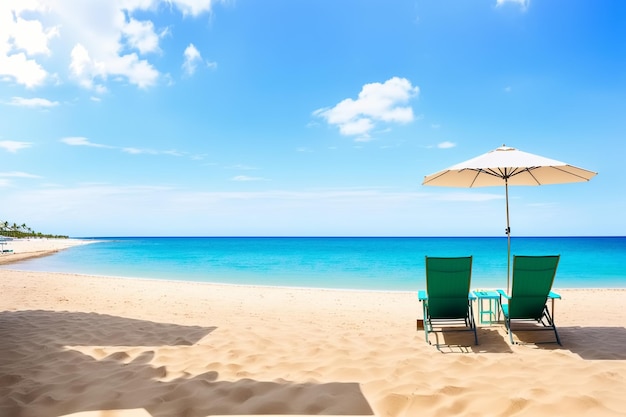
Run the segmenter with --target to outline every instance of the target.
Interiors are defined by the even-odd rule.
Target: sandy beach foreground
[[[451,344],[438,350],[424,341],[424,332],[416,330],[416,319],[422,316],[415,292],[374,292],[238,286],[96,277],[67,274],[12,271],[0,272],[0,416],[144,416],[283,415],[438,416],[626,416],[626,315],[624,307],[625,290],[560,290],[563,299],[557,302],[555,316],[563,344],[533,344],[534,336],[521,340],[527,344],[511,346],[501,324],[480,326],[478,346],[469,333],[440,337],[440,341]]]

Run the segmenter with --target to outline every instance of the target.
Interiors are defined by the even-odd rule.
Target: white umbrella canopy
[[[491,186],[514,185],[538,185],[557,184],[588,181],[597,173],[573,166],[566,163],[521,151],[511,147],[502,146],[492,151],[425,177],[423,184],[434,186],[463,187],[467,188]]]
[[[507,256],[507,292],[509,291],[510,273],[510,232],[508,190],[509,185],[521,185],[530,186],[537,185],[558,184],[588,181],[598,173],[570,165],[566,163],[525,152],[503,145],[503,146],[484,154],[435,173],[425,176],[423,185],[468,188],[494,186],[505,186],[506,200],[506,211],[507,225],[506,229],[508,249]]]

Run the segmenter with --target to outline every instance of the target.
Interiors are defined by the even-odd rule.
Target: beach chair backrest
[[[463,317],[467,314],[468,304],[468,298],[471,282],[472,256],[467,257],[426,257],[426,283],[429,311],[432,318],[456,318]]]
[[[560,257],[559,255],[552,255],[550,256],[514,256],[513,264],[512,287],[510,305],[510,314],[512,318],[540,318],[543,313],[543,309],[546,303],[548,295],[551,290]]]

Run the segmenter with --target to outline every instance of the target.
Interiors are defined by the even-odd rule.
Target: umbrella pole
[[[510,233],[509,210],[509,206],[508,199],[509,201],[508,192],[508,178],[505,178],[505,183],[506,205],[506,217],[507,225],[506,229],[507,239],[507,294],[510,294],[510,254],[511,246]]]

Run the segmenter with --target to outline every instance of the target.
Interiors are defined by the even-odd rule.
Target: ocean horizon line
[[[381,238],[400,239],[404,238],[411,239],[448,238],[452,239],[461,238],[500,238],[507,239],[506,235],[502,236],[498,235],[472,236],[474,235],[461,236],[433,235],[425,236],[411,235],[413,236],[391,235],[121,235],[117,236],[113,235],[111,236],[71,236],[70,239],[105,239],[128,238],[243,238],[247,239],[262,238],[342,238],[350,239],[366,238]],[[554,238],[558,239],[567,238],[624,238],[626,235],[514,235],[510,239],[523,238]]]

